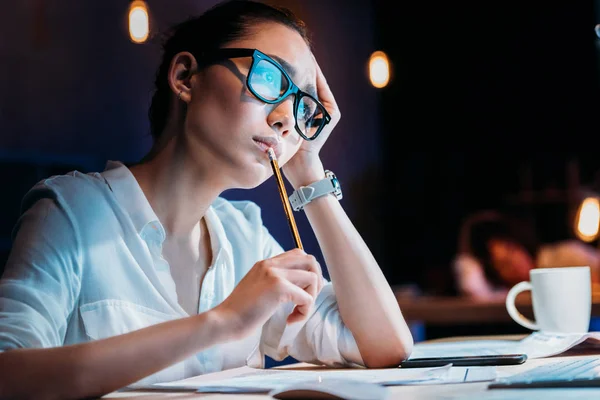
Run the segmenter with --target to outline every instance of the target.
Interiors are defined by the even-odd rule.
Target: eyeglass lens
[[[254,66],[248,80],[252,90],[265,100],[270,101],[278,101],[288,89],[290,85],[289,81],[278,66],[267,60],[259,60]],[[297,94],[302,97],[299,99],[295,117],[297,125],[304,135],[310,138],[316,134],[324,120],[324,114],[321,106],[314,100],[310,97]]]

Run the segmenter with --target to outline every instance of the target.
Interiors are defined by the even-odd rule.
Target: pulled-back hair
[[[169,106],[171,93],[168,82],[168,73],[171,61],[176,54],[187,50],[198,59],[202,53],[217,49],[235,40],[241,39],[252,34],[252,27],[259,23],[274,22],[282,24],[295,30],[303,37],[307,44],[310,44],[304,23],[289,10],[268,5],[263,3],[247,0],[229,0],[218,4],[199,16],[191,18],[172,27],[169,31],[163,45],[163,54],[162,61],[157,71],[155,81],[155,88],[148,114],[150,122],[151,133],[156,143],[164,129],[169,115]]]

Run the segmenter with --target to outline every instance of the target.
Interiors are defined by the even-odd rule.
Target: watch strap
[[[299,211],[308,203],[317,198],[334,192],[335,190],[330,178],[325,178],[306,186],[300,186],[289,198],[292,207],[295,211]]]

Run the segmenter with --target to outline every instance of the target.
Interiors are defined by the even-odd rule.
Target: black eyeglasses
[[[294,94],[294,113],[296,130],[303,139],[310,141],[316,139],[324,126],[330,122],[331,118],[324,106],[314,96],[300,90],[280,64],[265,54],[255,49],[229,48],[224,48],[202,54],[198,61],[200,65],[204,66],[230,58],[252,57],[252,62],[246,80],[246,85],[253,95],[265,103],[274,104],[281,102],[291,94]]]

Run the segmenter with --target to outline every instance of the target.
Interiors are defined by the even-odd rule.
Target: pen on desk
[[[284,209],[293,237],[296,247],[300,249],[303,249],[299,234],[288,198],[287,194],[281,174],[277,161],[275,153],[273,149],[269,147],[268,154],[271,165],[279,191],[282,203],[283,203]]]

